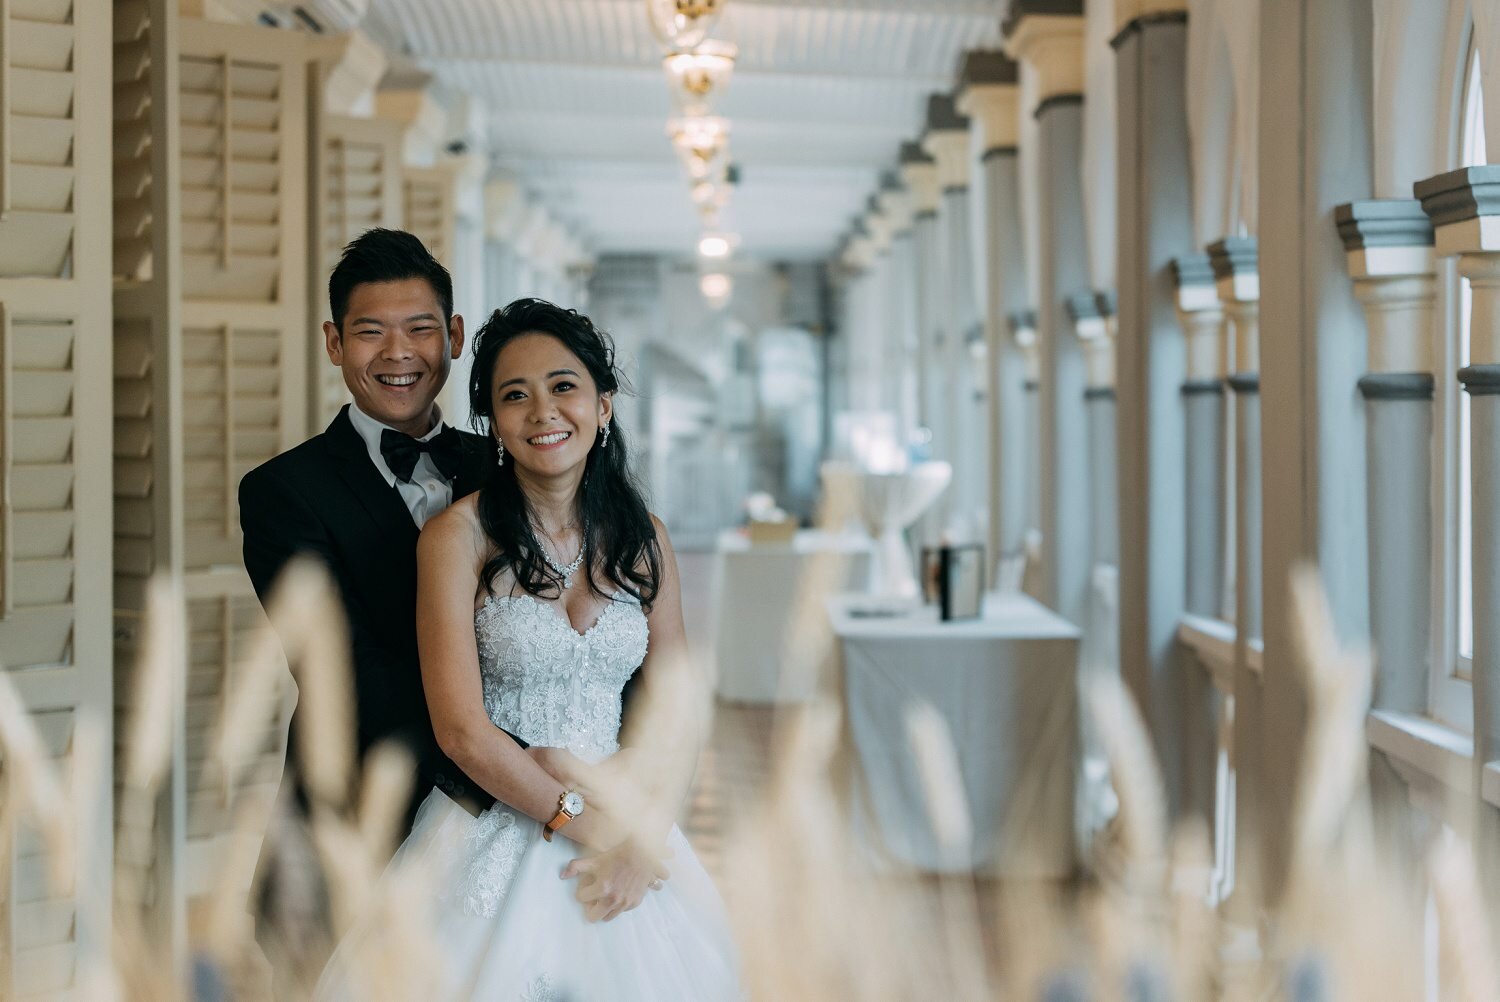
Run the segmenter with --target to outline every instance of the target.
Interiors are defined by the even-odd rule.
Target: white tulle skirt
[[[583,850],[562,835],[544,841],[540,823],[498,804],[476,819],[435,788],[424,802],[393,866],[417,861],[432,878],[431,921],[441,964],[427,1001],[479,998],[504,1002],[637,1002],[742,1000],[728,920],[718,892],[680,830],[674,826],[668,840],[670,877],[659,890],[648,891],[641,905],[606,922],[589,923],[576,897],[577,879],[561,879],[562,870]],[[341,972],[342,945],[318,987],[318,998],[346,998],[350,984]]]

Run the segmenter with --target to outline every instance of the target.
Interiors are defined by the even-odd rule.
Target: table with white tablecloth
[[[798,658],[799,651],[811,652],[817,644],[810,634],[817,629],[827,631],[821,604],[828,594],[864,588],[868,579],[871,542],[867,536],[800,530],[789,543],[751,544],[746,536],[736,531],[721,533],[717,543],[714,612],[717,691],[722,699],[745,702],[798,702],[810,697],[816,673]]]
[[[988,594],[979,619],[941,623],[932,607],[913,609],[899,615],[860,615],[871,599],[842,594],[826,600],[842,659],[842,691],[854,766],[853,824],[860,840],[876,858],[939,873],[976,870],[1031,876],[1063,876],[1075,863],[1073,824],[1078,715],[1077,659],[1080,630],[1033,600],[1018,593]],[[943,846],[931,826],[919,761],[908,730],[911,708],[921,703],[935,710],[952,742],[973,832],[964,844]]]

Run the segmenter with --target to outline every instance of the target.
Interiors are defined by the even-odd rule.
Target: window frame
[[[1468,735],[1473,729],[1472,656],[1464,653],[1460,629],[1460,601],[1463,594],[1461,550],[1463,502],[1461,495],[1465,442],[1462,423],[1465,397],[1455,375],[1463,363],[1464,280],[1459,276],[1455,259],[1447,258],[1437,261],[1439,283],[1439,338],[1435,348],[1434,438],[1437,449],[1433,510],[1441,516],[1435,521],[1433,560],[1434,647],[1429,678],[1429,716]],[[1456,168],[1464,164],[1469,139],[1471,82],[1475,78],[1479,56],[1472,16],[1465,20],[1449,100],[1448,163]]]

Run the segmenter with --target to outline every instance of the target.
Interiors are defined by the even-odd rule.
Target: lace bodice
[[[646,657],[648,622],[637,601],[619,591],[590,628],[580,635],[559,608],[527,594],[490,597],[474,616],[485,707],[489,718],[497,725],[533,745],[565,748],[588,761],[597,761],[618,751],[622,688]]]

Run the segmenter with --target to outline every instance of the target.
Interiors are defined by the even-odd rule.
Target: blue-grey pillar
[[[1458,255],[1458,272],[1469,280],[1472,295],[1470,319],[1470,364],[1456,374],[1470,398],[1472,619],[1473,624],[1472,683],[1476,833],[1475,847],[1492,919],[1500,915],[1500,812],[1479,797],[1486,764],[1500,758],[1500,240],[1495,236],[1500,215],[1500,165],[1483,165],[1446,173],[1417,183],[1413,188],[1435,229],[1435,253],[1444,256]]]
[[[1177,289],[1177,306],[1187,352],[1187,375],[1180,388],[1184,436],[1185,520],[1184,529],[1186,613],[1210,619],[1224,618],[1227,490],[1226,448],[1227,444],[1225,325],[1210,259],[1205,253],[1176,257],[1172,269]],[[1221,696],[1205,665],[1195,663],[1183,673],[1183,729],[1185,802],[1187,809],[1209,819],[1215,817],[1219,721],[1222,713]]]
[[[1187,342],[1187,376],[1181,387],[1185,437],[1185,486],[1186,612],[1217,619],[1224,615],[1222,592],[1225,581],[1226,445],[1226,395],[1223,327],[1224,319],[1216,291],[1213,271],[1207,254],[1180,256],[1172,262],[1179,303],[1178,313]]]
[[[959,108],[971,121],[971,150],[979,152],[979,168],[972,185],[982,212],[974,221],[981,229],[983,283],[978,292],[986,347],[988,424],[990,435],[986,482],[987,532],[987,566],[993,569],[1021,558],[1026,528],[1028,479],[1025,443],[1026,416],[1025,359],[1008,328],[1007,317],[1027,305],[1027,274],[1020,206],[1019,123],[1019,66],[1001,52],[968,52],[960,72]]]
[[[890,314],[890,344],[896,358],[888,365],[885,405],[897,413],[897,432],[904,446],[918,422],[916,375],[908,361],[916,354],[919,327],[915,249],[913,239],[913,198],[894,172],[883,177],[879,203],[890,230],[890,287],[888,299]]]
[[[1185,605],[1183,531],[1185,516],[1184,446],[1181,388],[1186,372],[1183,340],[1176,318],[1176,296],[1170,265],[1175,257],[1193,251],[1185,85],[1186,19],[1181,13],[1133,19],[1115,38],[1118,117],[1117,398],[1121,470],[1129,471],[1120,484],[1121,526],[1120,578],[1121,672],[1147,716],[1166,781],[1170,808],[1177,814],[1184,799],[1180,693],[1185,660],[1176,636]]]
[[[912,245],[916,279],[915,294],[917,325],[917,349],[914,362],[918,424],[934,436],[935,447],[941,413],[943,388],[938,342],[943,307],[938,232],[938,208],[940,200],[935,160],[915,141],[902,143],[899,153],[900,174],[912,200]],[[914,547],[937,541],[942,524],[934,506],[916,524],[910,534]]]
[[[1432,225],[1416,199],[1355,201],[1338,207],[1335,216],[1357,298],[1365,309],[1370,369],[1357,385],[1366,402],[1370,628],[1375,662],[1374,705],[1381,709],[1417,714],[1427,711],[1430,652],[1434,399],[1433,350],[1436,287]]]
[[[940,197],[938,209],[939,319],[937,348],[943,389],[935,431],[937,453],[954,464],[954,482],[938,501],[946,532],[955,540],[977,539],[978,512],[970,510],[984,476],[974,460],[974,437],[985,437],[986,427],[973,427],[967,419],[973,412],[973,368],[969,351],[970,338],[979,336],[980,321],[973,288],[973,247],[970,230],[969,120],[958,112],[950,94],[930,95],[922,148],[935,159]],[[987,450],[980,448],[976,455],[983,456]]]
[[[1023,389],[1022,426],[1019,438],[1022,444],[1025,479],[1022,549],[1029,559],[1040,557],[1028,552],[1040,535],[1042,495],[1040,426],[1042,417],[1040,394],[1040,363],[1036,332],[1036,316],[1033,311],[1023,310],[1011,314],[1007,319],[1013,343],[1022,357],[1023,369]],[[1042,596],[1039,586],[1027,593],[1040,600]],[[1034,581],[1040,579],[1033,569],[1031,576]]]
[[[917,352],[914,360],[917,377],[917,418],[923,426],[932,429],[937,402],[934,398],[936,359],[935,353],[941,296],[937,231],[937,214],[938,198],[935,161],[915,142],[906,142],[900,148],[900,171],[907,190],[911,193],[913,214],[912,242],[915,277],[914,294],[917,325]]]
[[[1034,116],[1038,167],[1034,207],[1040,250],[1036,265],[1041,425],[1041,589],[1047,604],[1073,623],[1084,624],[1088,605],[1090,566],[1088,430],[1083,398],[1087,375],[1083,350],[1064,309],[1067,296],[1090,290],[1081,175],[1083,101],[1082,4],[1049,0],[1016,0],[1007,27],[1007,46],[1036,84],[1025,90],[1036,98],[1035,106],[1021,110]]]
[[[1086,384],[1083,395],[1088,431],[1089,483],[1089,525],[1092,544],[1091,566],[1118,564],[1118,525],[1116,467],[1117,440],[1114,376],[1113,337],[1109,329],[1114,317],[1114,296],[1105,294],[1084,293],[1067,298],[1067,312],[1084,351],[1086,364]]]

